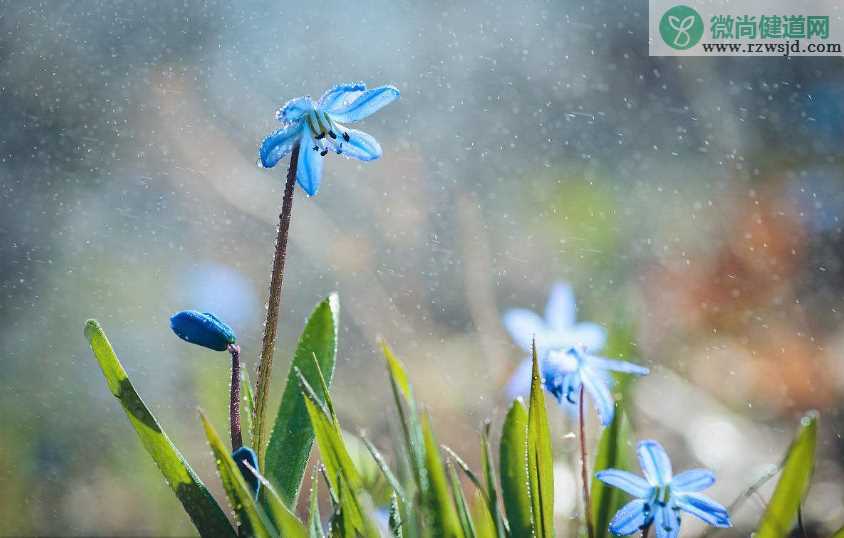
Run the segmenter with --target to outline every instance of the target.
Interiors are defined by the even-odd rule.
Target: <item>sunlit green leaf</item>
[[[611,468],[629,470],[631,459],[629,442],[630,436],[630,427],[623,409],[619,406],[610,425],[604,429],[599,442],[595,459],[591,488],[592,514],[595,536],[599,538],[612,536],[609,530],[609,523],[616,512],[628,499],[622,490],[607,485],[593,477],[596,472]]]
[[[235,537],[235,533],[224,512],[163,430],[137,393],[98,322],[94,320],[88,320],[85,327],[85,335],[106,379],[110,391],[120,402],[130,422],[146,450],[155,462],[168,484],[184,507],[201,536]]]
[[[512,403],[504,421],[499,449],[499,464],[501,479],[502,497],[508,522],[513,536],[532,536],[531,500],[527,485],[529,480],[527,471],[528,463],[527,445],[528,425],[528,412],[521,399],[515,399]]]
[[[290,507],[295,506],[299,491],[313,443],[314,435],[297,378],[294,374],[294,368],[298,368],[311,386],[319,390],[321,402],[325,400],[313,358],[315,355],[327,386],[331,385],[336,359],[339,304],[337,295],[333,294],[318,305],[310,316],[300,337],[290,368],[281,402],[267,446],[263,466],[265,474],[277,487],[282,499]]]
[[[815,462],[815,452],[817,440],[817,430],[818,416],[817,412],[811,412],[801,419],[801,424],[796,436],[790,447],[784,463],[782,473],[769,503],[762,517],[756,536],[758,538],[778,538],[788,535],[796,520],[799,508],[808,491]]]
[[[450,484],[456,507],[459,521],[465,538],[476,538],[474,526],[468,504],[466,501],[462,485],[452,462],[449,462],[448,467]]]
[[[427,415],[423,414],[421,418],[421,425],[424,442],[426,468],[429,482],[427,490],[422,492],[427,511],[428,519],[433,536],[447,538],[462,537],[460,524],[448,487],[446,475],[434,436],[430,425],[430,421]]]
[[[210,446],[214,456],[219,474],[230,503],[242,525],[249,529],[246,534],[260,538],[268,538],[277,534],[264,513],[257,505],[250,489],[235,462],[214,428],[203,414],[199,414]]]
[[[528,423],[528,474],[534,535],[543,538],[554,538],[553,521],[554,492],[553,479],[553,459],[551,440],[543,387],[540,375],[538,358],[534,342],[532,362],[532,377]]]

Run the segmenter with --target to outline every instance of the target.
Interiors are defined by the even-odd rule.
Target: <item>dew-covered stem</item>
[[[231,369],[230,402],[230,430],[232,447],[232,451],[235,451],[243,446],[241,427],[240,414],[240,400],[241,396],[240,383],[241,376],[240,369],[240,347],[236,344],[229,344],[228,349],[231,355],[232,364]]]
[[[581,473],[584,509],[584,517],[586,524],[588,538],[594,538],[594,534],[589,486],[589,475],[587,465],[587,458],[585,434],[584,400],[585,400],[584,387],[581,383],[579,398],[579,430],[580,452]]]
[[[257,368],[254,415],[252,422],[252,432],[253,446],[258,456],[258,462],[262,461],[265,442],[263,437],[265,408],[267,404],[273,355],[277,337],[277,329],[284,269],[294,190],[297,173],[297,166],[300,147],[298,143],[293,148],[290,159],[279,222],[274,255],[261,351]]]

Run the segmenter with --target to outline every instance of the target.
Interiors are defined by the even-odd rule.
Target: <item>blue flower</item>
[[[679,535],[681,519],[680,512],[686,512],[715,527],[732,527],[727,509],[700,493],[715,482],[715,475],[707,469],[691,469],[672,477],[671,463],[663,447],[657,441],[645,440],[638,444],[637,452],[644,479],[627,471],[609,469],[596,473],[597,478],[607,484],[623,490],[636,498],[621,508],[614,517],[609,526],[610,531],[617,535],[628,535],[653,524],[658,538],[674,538]]]
[[[250,448],[243,446],[233,452],[232,456],[247,484],[255,495],[257,496],[260,486],[259,478],[256,473],[258,470],[258,464],[257,457],[254,451]],[[247,463],[252,469],[246,466]]]
[[[565,349],[575,346],[583,346],[590,351],[599,352],[606,342],[606,331],[598,324],[587,322],[576,323],[576,307],[573,289],[567,284],[558,281],[552,288],[545,310],[545,318],[527,309],[513,309],[506,312],[503,318],[504,325],[517,345],[529,353],[535,337],[538,351],[541,358],[550,349]],[[526,395],[530,389],[532,361],[528,359],[521,363],[508,383],[507,392],[510,398]]]
[[[296,98],[288,102],[275,115],[283,126],[265,138],[259,150],[261,165],[268,168],[275,166],[281,159],[291,152],[296,144],[300,145],[296,180],[309,196],[316,195],[320,184],[324,157],[329,151],[363,161],[377,160],[382,154],[382,149],[373,137],[363,132],[345,127],[344,123],[352,123],[362,120],[395,100],[399,97],[399,89],[388,85],[367,90],[363,83],[337,85],[325,92],[316,103],[308,96]]]
[[[602,425],[607,426],[613,419],[615,408],[614,398],[610,390],[613,381],[611,371],[636,375],[648,375],[649,369],[628,362],[610,359],[589,354],[584,347],[572,347],[566,350],[549,351],[542,363],[542,374],[544,386],[561,404],[565,402],[575,407],[579,404],[579,397],[581,386],[592,397],[598,410]]]
[[[235,344],[236,340],[235,334],[230,327],[214,315],[210,313],[202,313],[191,310],[175,313],[170,319],[171,327],[175,334],[184,340],[216,351],[226,351],[231,344]]]

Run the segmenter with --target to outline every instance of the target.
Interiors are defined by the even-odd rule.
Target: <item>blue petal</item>
[[[670,459],[664,449],[657,441],[649,440],[644,440],[639,442],[637,449],[637,453],[642,471],[649,483],[654,486],[664,486],[669,484],[672,478],[672,471]]]
[[[693,493],[686,493],[675,496],[674,501],[679,508],[697,517],[710,525],[723,528],[733,526],[727,510],[721,505],[705,496]]]
[[[680,517],[678,511],[673,509],[673,502],[669,502],[669,506],[657,506],[655,512],[653,524],[655,527],[657,538],[675,538],[679,535],[680,529]]]
[[[607,337],[606,330],[598,324],[586,322],[577,324],[570,330],[571,340],[571,345],[577,345],[584,346],[589,352],[596,352],[601,350],[605,344]]]
[[[520,396],[527,396],[530,390],[532,371],[532,364],[531,360],[525,360],[516,368],[507,385],[506,390],[508,398],[512,400]]]
[[[270,168],[274,166],[283,158],[292,151],[293,146],[299,138],[302,129],[300,123],[295,123],[277,130],[265,138],[259,150],[259,154],[262,166],[266,168]]]
[[[558,281],[552,288],[546,307],[545,314],[546,322],[551,330],[560,332],[570,330],[575,321],[576,308],[574,294],[570,285]]]
[[[709,487],[715,483],[715,477],[713,473],[706,469],[691,469],[683,472],[673,477],[671,481],[671,488],[672,492],[682,493],[689,492],[699,492]]]
[[[614,360],[592,355],[587,355],[587,361],[589,365],[595,368],[614,371],[624,373],[639,375],[646,375],[649,373],[649,369],[626,361]]]
[[[349,135],[349,140],[344,140],[341,136],[331,142],[333,146],[339,149],[339,153],[344,156],[362,161],[371,161],[380,158],[382,154],[382,150],[378,142],[369,134],[353,129],[346,129],[343,131]]]
[[[216,351],[227,351],[229,344],[236,343],[236,338],[231,328],[212,314],[189,310],[176,313],[170,319],[171,328],[175,334],[184,340]]]
[[[298,183],[309,196],[314,196],[318,191],[321,179],[323,166],[323,159],[318,150],[314,150],[314,142],[309,130],[304,129],[303,132],[298,161],[297,174],[296,178]]]
[[[539,340],[546,332],[545,324],[544,320],[535,313],[525,309],[513,309],[506,312],[503,318],[503,322],[512,339],[518,346],[527,351],[530,351],[533,339],[537,337],[537,347],[541,346]]]
[[[635,497],[646,498],[650,496],[653,488],[646,480],[632,473],[626,471],[615,469],[606,469],[595,474],[597,478],[607,484],[618,488]]]
[[[348,84],[340,84],[333,87],[326,91],[320,98],[317,103],[317,109],[330,113],[346,106],[356,99],[366,88],[364,83],[350,83]]]
[[[392,86],[382,86],[364,92],[351,103],[336,110],[331,112],[332,119],[339,122],[355,122],[365,118],[374,113],[395,100],[399,97],[399,90]]]
[[[245,465],[244,462],[248,463],[253,469],[258,470],[258,461],[255,452],[250,448],[244,446],[239,448],[232,453],[232,457],[239,469],[247,484],[253,493],[257,496],[260,486],[260,482],[256,474]]]
[[[276,119],[286,124],[298,122],[306,114],[314,109],[314,104],[310,97],[306,96],[292,99],[285,104],[276,114]]]
[[[585,389],[594,400],[603,426],[608,426],[612,421],[614,415],[615,407],[614,399],[607,385],[598,373],[594,371],[591,367],[585,366],[580,369],[580,376]]]
[[[613,534],[620,535],[629,535],[639,530],[647,524],[648,516],[645,510],[646,502],[641,499],[635,499],[622,507],[615,515],[609,525],[609,529]]]

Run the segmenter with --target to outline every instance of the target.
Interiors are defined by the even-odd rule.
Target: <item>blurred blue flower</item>
[[[700,493],[715,482],[714,473],[705,469],[688,470],[672,477],[671,463],[663,447],[657,441],[645,440],[638,443],[637,452],[644,478],[623,470],[609,469],[595,473],[598,479],[611,486],[620,489],[637,498],[620,508],[609,525],[610,531],[617,535],[629,535],[654,523],[657,538],[674,538],[679,535],[681,519],[680,512],[684,511],[715,527],[732,527],[727,509]]]
[[[588,351],[599,352],[606,342],[606,331],[598,324],[587,322],[576,323],[576,307],[574,294],[570,285],[558,281],[552,288],[545,310],[544,319],[532,311],[525,309],[513,309],[506,312],[503,318],[504,325],[517,345],[526,351],[530,352],[533,339],[535,338],[538,352],[541,358],[551,349],[565,349],[575,346],[584,346]],[[507,393],[510,398],[526,395],[530,390],[531,362],[529,359],[522,362],[516,370],[507,386]]]
[[[258,470],[258,461],[255,452],[250,448],[243,446],[233,452],[232,456],[247,484],[255,495],[257,497],[260,487],[260,482],[256,473]],[[248,468],[246,464],[250,465]]]
[[[231,265],[204,260],[200,260],[196,265],[184,270],[178,271],[176,281],[170,292],[174,300],[190,305],[202,312],[214,312],[231,324],[241,327],[252,326],[261,309],[258,296],[251,281],[240,271]]]
[[[319,188],[322,172],[323,158],[329,151],[363,161],[377,160],[382,154],[382,149],[376,140],[366,133],[345,127],[342,123],[352,123],[362,120],[398,98],[399,90],[392,86],[382,86],[368,90],[363,83],[337,85],[325,92],[315,104],[309,96],[296,98],[288,102],[275,115],[284,126],[266,137],[258,151],[263,167],[273,167],[299,143],[300,147],[296,180],[308,195],[314,196]]]
[[[610,389],[613,381],[610,371],[638,375],[648,375],[649,369],[624,361],[609,359],[589,354],[584,347],[572,347],[566,350],[556,350],[548,352],[542,363],[542,374],[544,386],[562,404],[570,404],[576,408],[579,403],[579,393],[582,386],[595,402],[603,426],[608,426],[613,419],[615,408],[615,402]]]
[[[232,329],[226,324],[211,313],[201,313],[192,309],[175,313],[170,319],[171,328],[175,334],[184,340],[216,351],[227,351],[229,344],[235,344],[236,338]]]

